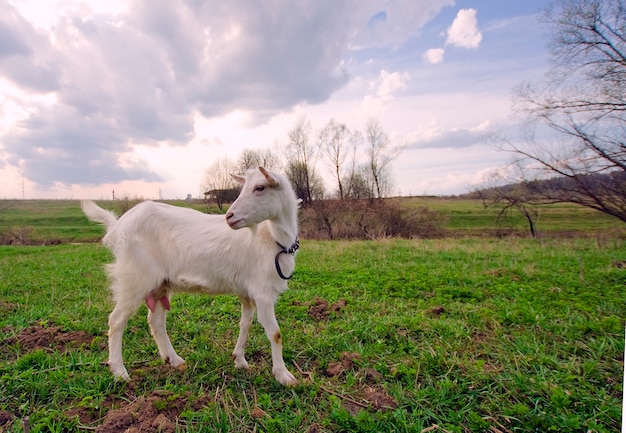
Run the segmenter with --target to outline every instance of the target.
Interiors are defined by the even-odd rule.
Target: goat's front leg
[[[264,328],[267,336],[270,341],[271,347],[273,366],[273,374],[280,383],[286,386],[291,386],[297,384],[297,380],[287,369],[284,362],[282,354],[282,336],[277,322],[275,316],[273,302],[269,302],[265,301],[261,302],[257,302],[257,313],[258,319]]]
[[[151,333],[157,345],[161,358],[162,358],[173,367],[182,371],[186,369],[185,360],[177,355],[172,345],[166,330],[166,308],[164,302],[160,301],[155,303],[153,307],[154,311],[149,310],[147,319],[149,324]]]
[[[240,329],[239,334],[235,348],[233,352],[233,358],[236,368],[244,368],[248,370],[249,366],[245,358],[244,352],[248,337],[250,328],[252,324],[255,307],[254,301],[244,296],[239,297],[242,306],[242,310],[240,322]]]

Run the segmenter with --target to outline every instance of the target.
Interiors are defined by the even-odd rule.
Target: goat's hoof
[[[298,382],[296,378],[287,370],[283,372],[279,373],[275,373],[275,377],[278,381],[280,383],[285,386],[294,386],[298,384]]]
[[[117,381],[124,381],[128,382],[130,381],[130,377],[126,369],[122,366],[121,368],[114,368],[110,367],[110,370],[114,377]]]
[[[249,365],[245,359],[246,358],[240,357],[242,358],[236,358],[234,359],[235,363],[235,367],[238,369],[249,369]]]
[[[180,371],[185,371],[187,367],[184,359],[178,356],[178,355],[174,355],[172,356],[164,358],[166,362],[172,367]]]

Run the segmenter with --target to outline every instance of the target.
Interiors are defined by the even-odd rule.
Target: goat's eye
[[[260,192],[264,191],[265,187],[266,186],[261,185],[260,186],[256,186],[255,188],[255,192]]]

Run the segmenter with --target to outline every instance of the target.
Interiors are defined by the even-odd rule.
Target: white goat
[[[166,332],[166,312],[170,307],[170,298],[173,292],[205,293],[210,295],[233,294],[239,297],[242,307],[240,331],[233,354],[236,368],[248,368],[244,350],[256,306],[258,319],[264,328],[271,345],[274,377],[283,385],[293,385],[298,382],[287,369],[282,356],[282,337],[274,314],[274,305],[279,295],[287,289],[287,282],[295,268],[294,255],[299,245],[297,235],[297,215],[299,203],[287,177],[260,168],[248,171],[244,176],[232,176],[243,186],[240,194],[225,216],[209,215],[190,209],[171,206],[162,203],[142,202],[117,219],[115,213],[100,208],[92,201],[83,201],[80,206],[90,220],[104,224],[107,230],[102,242],[114,253],[115,262],[106,267],[112,280],[111,288],[116,305],[109,317],[109,367],[114,376],[127,380],[129,376],[122,359],[122,336],[128,320],[145,300],[149,308],[148,322],[161,357],[173,367],[185,370],[185,362],[175,351]],[[250,230],[238,230],[245,227]]]

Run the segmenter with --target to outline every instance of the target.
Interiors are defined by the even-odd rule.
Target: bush
[[[6,229],[0,232],[0,245],[31,245],[33,242],[32,235],[33,231],[32,227],[7,227]]]
[[[375,239],[389,237],[414,238],[430,238],[443,236],[446,219],[442,214],[432,211],[425,207],[410,209],[403,206],[399,200],[370,200],[321,200],[315,201],[301,211],[300,231],[302,238],[315,239]]]

